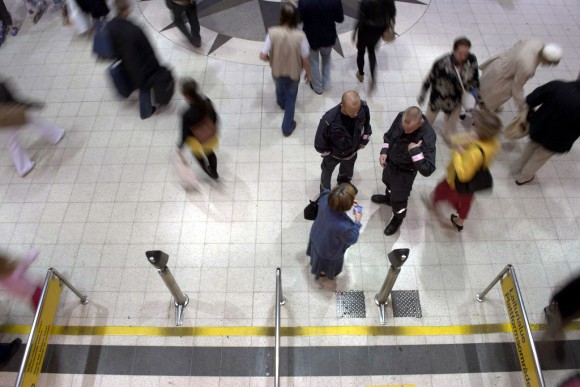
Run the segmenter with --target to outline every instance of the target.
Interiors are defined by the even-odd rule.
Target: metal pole
[[[281,312],[280,307],[285,304],[286,300],[282,293],[281,276],[281,269],[277,267],[276,272],[276,293],[275,316],[275,381],[275,387],[279,387],[280,383],[279,367],[280,349],[280,326]]]
[[[48,271],[55,275],[60,281],[61,282],[65,285],[80,299],[80,303],[84,305],[88,304],[88,296],[83,294],[74,286],[59,272],[54,268],[50,268]]]
[[[176,314],[175,316],[176,320],[176,326],[182,326],[183,311],[184,307],[188,305],[189,299],[187,295],[182,292],[175,279],[167,266],[157,271],[170,291],[175,300]]]
[[[49,270],[46,275],[44,284],[40,299],[39,300],[39,306],[36,311],[26,346],[22,361],[17,378],[15,386],[21,386],[23,380],[31,350],[34,339],[36,333],[36,329],[39,322],[43,307],[50,279],[52,277],[53,273]]]
[[[525,324],[525,328],[528,336],[530,339],[531,349],[533,354],[534,362],[534,366],[538,374],[541,387],[545,387],[545,384],[542,373],[533,338],[524,304],[520,291],[520,290],[516,275],[515,270],[511,264],[508,264],[504,270],[506,270],[511,272],[518,301],[521,306],[523,316]]]
[[[379,320],[381,325],[386,325],[385,308],[388,303],[388,298],[404,263],[408,258],[410,250],[408,249],[395,249],[388,254],[388,258],[391,263],[388,273],[379,292],[374,296],[375,303],[379,309]]]
[[[477,293],[475,299],[479,302],[483,302],[485,299],[485,297],[488,293],[498,281],[500,281],[507,272],[513,269],[513,266],[510,264],[508,264],[494,279],[481,293]]]

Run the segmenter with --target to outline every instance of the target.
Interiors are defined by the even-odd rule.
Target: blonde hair
[[[490,139],[497,136],[500,132],[502,127],[502,123],[498,116],[492,112],[487,110],[483,110],[481,111],[473,111],[474,125],[474,132],[478,135],[479,139],[484,140]]]
[[[16,268],[18,264],[18,263],[12,260],[11,260],[3,255],[0,255],[0,279],[2,279],[7,277],[11,275]]]

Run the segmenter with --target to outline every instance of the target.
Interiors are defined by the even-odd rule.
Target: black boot
[[[388,236],[395,234],[397,232],[403,221],[403,218],[400,218],[393,216],[390,222],[387,226],[384,231],[384,234]]]
[[[216,179],[220,177],[219,176],[217,172],[217,158],[214,153],[212,153],[207,155],[208,161],[209,164],[207,168],[208,169],[207,173],[212,179]]]
[[[390,195],[386,195],[376,194],[377,195],[372,195],[371,200],[373,203],[380,204],[385,204],[389,206],[391,205],[390,199]]]

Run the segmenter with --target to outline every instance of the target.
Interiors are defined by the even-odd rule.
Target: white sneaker
[[[35,162],[31,162],[31,164],[29,168],[24,171],[21,175],[21,177],[25,177],[35,166]]]
[[[61,128],[62,132],[60,136],[57,141],[56,141],[54,145],[58,144],[64,137],[66,132],[63,128],[62,130]]]

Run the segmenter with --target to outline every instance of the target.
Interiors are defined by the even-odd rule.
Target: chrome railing
[[[279,387],[280,383],[279,367],[280,351],[280,331],[281,309],[281,305],[285,304],[286,300],[282,293],[281,274],[281,269],[277,267],[276,272],[276,293],[275,316],[275,381],[275,387]]]

